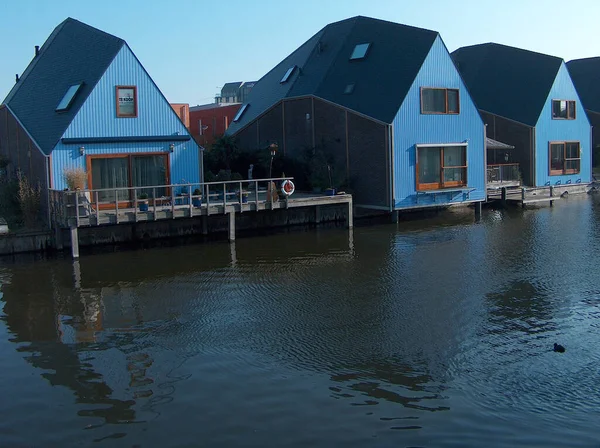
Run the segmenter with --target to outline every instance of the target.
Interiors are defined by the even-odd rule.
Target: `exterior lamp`
[[[169,145],[169,150],[170,152],[174,152],[175,145],[172,143],[170,144]]]
[[[272,169],[273,159],[277,153],[278,149],[278,147],[277,143],[273,143],[270,145],[269,146],[271,158],[270,161],[270,166],[269,177],[271,180],[272,176]]]
[[[85,153],[85,148],[84,146],[80,146],[78,149],[80,156],[83,156]]]

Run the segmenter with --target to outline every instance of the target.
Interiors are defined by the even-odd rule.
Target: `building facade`
[[[9,159],[11,171],[23,171],[33,183],[39,183],[44,192],[43,199],[47,209],[49,189],[66,189],[65,170],[69,168],[80,168],[87,173],[87,189],[102,189],[170,184],[184,180],[188,182],[201,182],[200,148],[191,137],[186,127],[129,47],[123,40],[68,17],[55,29],[36,55],[4,101],[0,110],[0,153]],[[92,60],[88,57],[91,52],[96,56]]]
[[[227,83],[221,88],[221,92],[215,97],[215,103],[220,105],[246,102],[249,95],[256,82],[252,81],[250,82],[233,82]]]
[[[592,162],[594,167],[600,166],[600,87],[599,83],[600,63],[600,57],[593,57],[584,59],[574,60],[567,63],[569,71],[587,114],[589,120],[592,126],[592,144],[593,148],[592,155]]]
[[[514,159],[518,162],[524,185],[535,187],[570,184],[586,184],[591,182],[591,127],[566,65],[562,59],[529,51],[497,44],[483,44],[459,49],[453,53],[453,58],[474,99],[487,126],[487,136],[514,146]]]
[[[285,156],[300,159],[308,153],[325,152],[330,170],[343,176],[345,188],[353,194],[355,206],[366,209],[392,211],[485,201],[485,127],[439,33],[365,17],[354,17],[325,27],[258,81],[227,132],[236,136],[240,147],[249,150],[262,149],[275,142]]]
[[[216,139],[223,136],[240,108],[241,104],[212,104],[190,107],[190,133],[199,145],[209,149]]]

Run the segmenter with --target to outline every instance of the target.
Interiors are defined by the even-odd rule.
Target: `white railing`
[[[100,222],[99,217],[103,212],[114,214],[118,223],[120,211],[133,211],[136,215],[144,213],[153,213],[153,219],[156,220],[158,211],[170,210],[174,219],[176,209],[188,208],[190,217],[194,215],[194,209],[213,206],[221,206],[225,207],[234,205],[268,203],[286,197],[280,193],[280,186],[284,180],[292,180],[293,177],[195,183],[190,183],[163,185],[79,190],[50,190],[51,217],[53,225],[65,226],[74,220],[78,227],[82,218],[95,218],[96,224]]]

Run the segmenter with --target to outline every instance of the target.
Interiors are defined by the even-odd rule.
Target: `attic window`
[[[84,83],[82,83],[71,85],[56,108],[55,111],[60,112],[68,110],[72,103],[77,93],[83,84]]]
[[[364,43],[360,44],[357,44],[354,49],[351,56],[350,55],[350,60],[357,60],[365,58],[371,44],[369,43]]]
[[[294,65],[288,69],[282,78],[280,82],[282,84],[288,81],[294,71],[296,67],[296,65]]]
[[[349,94],[353,93],[355,85],[354,83],[351,83],[347,85],[344,91],[344,94]]]
[[[248,104],[244,104],[239,110],[235,116],[233,120],[233,122],[238,122],[241,118],[245,112],[249,105],[249,102]]]

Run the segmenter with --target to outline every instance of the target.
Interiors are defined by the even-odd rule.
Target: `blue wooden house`
[[[487,136],[514,146],[514,160],[519,163],[524,186],[537,187],[572,184],[588,184],[591,180],[591,127],[566,65],[561,58],[493,43],[458,48],[452,55],[457,66],[487,126]]]
[[[600,57],[587,58],[569,61],[567,64],[570,74],[576,87],[593,129],[592,136],[592,162],[595,167],[600,166],[600,67]]]
[[[24,172],[33,183],[39,183],[44,191],[66,188],[64,169],[79,167],[87,172],[87,188],[95,189],[157,185],[186,182],[200,182],[202,177],[200,148],[191,137],[186,128],[125,41],[73,19],[69,18],[58,25],[43,45],[35,48],[35,56],[13,87],[0,108],[0,154],[9,160],[9,170]],[[47,194],[43,199],[47,207]]]
[[[486,193],[485,170],[485,130],[483,122],[460,76],[442,39],[437,32],[359,16],[328,25],[313,36],[257,82],[227,132],[236,136],[240,148],[250,150],[263,149],[275,142],[286,157],[301,158],[307,153],[324,152],[334,171],[343,175],[345,189],[353,193],[355,207],[392,212],[409,209],[484,201]]]

